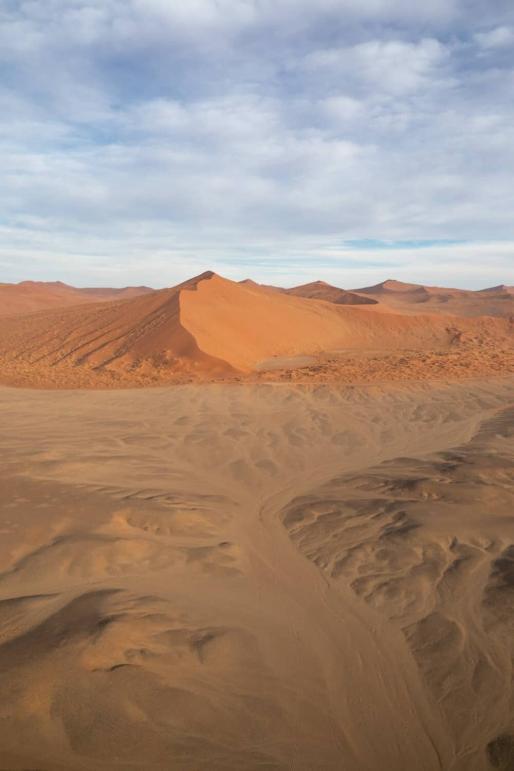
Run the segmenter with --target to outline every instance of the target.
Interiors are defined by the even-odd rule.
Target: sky
[[[0,281],[61,280],[77,285],[171,285],[210,268],[233,280],[247,278],[288,286],[320,278],[351,289],[391,278],[422,283],[479,288],[514,281],[514,5],[511,0],[121,0],[0,0]]]

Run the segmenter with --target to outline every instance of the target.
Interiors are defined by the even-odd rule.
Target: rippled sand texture
[[[192,386],[137,391],[53,392],[1,389],[0,638],[0,769],[54,771],[134,769],[347,769],[351,771],[479,770],[514,767],[514,706],[512,700],[512,661],[514,641],[514,436],[513,379],[470,384],[356,388],[268,386]]]

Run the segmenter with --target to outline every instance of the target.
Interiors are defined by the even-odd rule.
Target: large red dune
[[[219,377],[252,372],[270,361],[320,355],[324,352],[382,352],[450,350],[465,343],[480,345],[508,345],[512,339],[512,325],[508,319],[498,318],[463,319],[446,315],[402,314],[380,305],[349,306],[274,292],[253,283],[241,284],[207,272],[176,287],[152,292],[126,300],[91,303],[3,319],[0,333],[0,362],[3,379],[12,382],[21,380],[27,384],[100,385],[109,380],[137,384],[143,379],[163,382],[181,376]]]

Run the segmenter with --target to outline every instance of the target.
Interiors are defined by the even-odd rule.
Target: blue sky
[[[209,268],[235,279],[247,277],[288,285],[320,278],[351,288],[392,277],[426,283],[479,287],[514,282],[514,7],[511,0],[249,0],[0,0],[0,280],[60,279],[79,285],[172,284]]]

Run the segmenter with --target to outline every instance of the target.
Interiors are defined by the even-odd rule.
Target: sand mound
[[[365,294],[374,294],[397,293],[410,293],[425,288],[420,285],[398,281],[393,279],[388,279],[379,283],[379,284],[355,290],[353,290]]]
[[[509,286],[503,284],[488,288],[481,290],[477,293],[481,295],[486,295],[496,297],[500,299],[507,299],[511,298],[514,294],[514,286]]]
[[[503,316],[508,317],[514,315],[514,293],[511,288],[504,285],[476,291],[409,284],[393,280],[387,280],[379,284],[354,290],[360,294],[376,300],[398,311],[409,313],[441,313],[467,317],[484,316]]]
[[[107,288],[78,288],[59,282],[48,282],[24,281],[17,284],[0,284],[0,317],[25,314],[49,308],[59,308],[93,302],[106,301],[125,299],[152,292],[150,288],[142,286],[138,287],[127,287],[119,289]]]
[[[259,286],[233,282],[208,272],[178,286],[122,301],[98,303],[5,319],[0,330],[0,362],[3,381],[40,385],[92,386],[119,383],[169,382],[181,377],[207,378],[232,376],[238,372],[250,372],[272,358],[303,356],[333,350],[381,350],[385,351],[447,349],[466,340],[483,344],[512,337],[509,322],[500,319],[456,320],[450,317],[414,316],[383,311],[376,304],[354,307],[271,292]]]
[[[339,288],[322,281],[317,281],[284,290],[288,294],[305,298],[316,299],[343,305],[357,305],[376,304],[378,301],[372,298]]]

